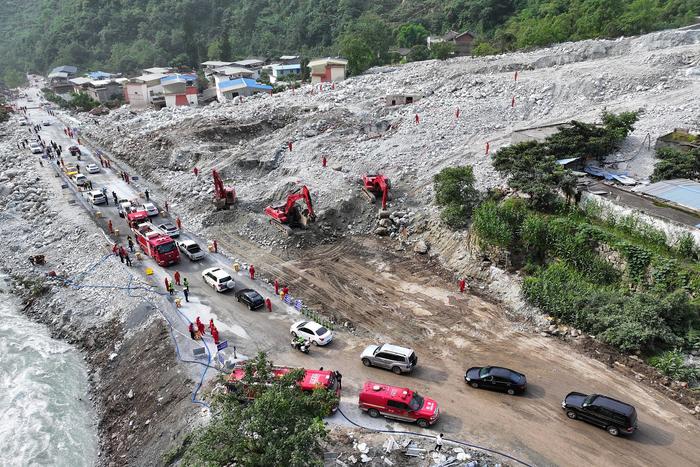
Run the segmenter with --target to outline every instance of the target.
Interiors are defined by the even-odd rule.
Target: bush
[[[680,178],[696,179],[700,178],[700,149],[694,149],[688,152],[683,152],[668,148],[664,148],[657,151],[657,157],[661,160],[655,165],[651,180],[656,181]]]
[[[440,42],[431,44],[431,50],[430,48],[432,58],[442,60],[446,59],[453,55],[455,50],[454,45],[450,42]]]
[[[514,243],[515,235],[512,227],[502,214],[498,204],[492,201],[487,201],[476,208],[473,213],[473,229],[477,234],[482,247],[490,245],[505,248],[509,248]]]
[[[465,226],[474,208],[479,201],[480,196],[478,192],[474,187],[475,178],[474,177],[472,167],[468,166],[462,166],[458,167],[449,167],[444,169],[433,177],[436,204],[443,207],[441,215],[442,219],[453,228],[457,228]]]
[[[472,56],[481,56],[494,55],[499,53],[499,50],[488,42],[482,42],[473,47],[472,52]]]
[[[411,48],[407,56],[407,61],[412,62],[418,61],[422,61],[430,59],[430,51],[426,45],[416,45]]]
[[[697,379],[700,375],[700,371],[696,368],[685,365],[683,353],[676,349],[675,350],[667,351],[657,356],[651,357],[649,360],[649,364],[659,370],[660,372],[676,381],[691,381]]]

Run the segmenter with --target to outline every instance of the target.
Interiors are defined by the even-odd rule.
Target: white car
[[[332,341],[333,337],[333,332],[313,321],[300,321],[293,324],[290,328],[290,332],[293,338],[300,336],[311,341],[315,345],[326,345]]]
[[[107,198],[106,197],[101,191],[95,190],[87,193],[88,200],[94,205],[97,205],[102,204],[107,202]]]
[[[30,145],[31,152],[34,154],[41,154],[44,152],[40,145],[33,145],[31,147]]]
[[[142,210],[143,210],[147,212],[149,217],[151,217],[159,215],[159,212],[157,208],[154,204],[150,202],[147,202],[142,205]]]
[[[88,164],[86,167],[86,171],[91,174],[99,173],[100,172],[100,168],[95,164]]]
[[[223,292],[230,289],[234,289],[235,283],[232,277],[226,272],[220,268],[215,267],[213,268],[205,269],[202,273],[203,280],[215,290],[218,292]]]
[[[180,231],[175,225],[170,222],[166,222],[159,224],[157,227],[165,234],[171,237],[176,238],[174,237],[179,237],[180,233]]]
[[[120,217],[125,217],[126,215],[127,214],[131,212],[132,207],[132,203],[129,201],[120,200],[117,207],[118,213]]]
[[[177,243],[179,250],[192,261],[196,261],[202,259],[205,255],[205,253],[200,247],[197,243],[191,240],[184,240]]]

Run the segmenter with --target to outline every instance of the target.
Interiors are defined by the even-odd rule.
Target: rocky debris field
[[[510,143],[510,132],[517,129],[577,119],[594,122],[603,110],[619,111],[643,109],[644,113],[620,154],[613,155],[614,166],[642,179],[652,173],[653,151],[641,149],[647,133],[653,139],[675,127],[700,127],[700,81],[694,71],[700,59],[700,30],[669,30],[639,37],[567,43],[541,50],[480,58],[467,57],[376,68],[367,73],[321,89],[309,85],[272,96],[260,95],[239,102],[216,103],[203,107],[167,109],[137,113],[125,106],[103,117],[79,116],[82,132],[162,188],[191,227],[226,223],[233,231],[268,247],[321,242],[338,236],[371,233],[391,234],[374,216],[378,207],[369,205],[359,192],[360,174],[380,172],[392,179],[390,210],[433,219],[435,211],[429,207],[432,197],[432,176],[447,165],[473,164],[479,189],[504,185],[504,180],[494,171],[484,150],[488,140],[492,151]],[[280,239],[261,211],[267,204],[285,199],[287,193],[303,183],[310,187],[319,219],[311,234],[295,240]],[[239,202],[235,212],[214,214],[210,201],[213,190],[210,169],[217,168],[228,183],[236,188]],[[386,106],[386,95],[407,94],[423,97],[408,106]],[[194,166],[202,172],[198,178],[191,174]],[[321,157],[326,156],[329,166],[322,168]]]
[[[38,157],[17,149],[17,142],[29,136],[25,129],[12,121],[0,126],[0,235],[3,239],[0,267],[14,280],[12,292],[23,299],[25,314],[46,324],[54,337],[64,339],[82,349],[89,367],[90,399],[98,410],[100,438],[99,465],[157,465],[160,461],[160,456],[188,422],[186,414],[192,415],[192,406],[188,396],[193,383],[189,376],[178,367],[167,332],[157,313],[138,296],[114,288],[128,285],[131,275],[130,271],[113,256],[106,258],[111,246],[89,215],[75,202],[72,194],[47,160],[40,166]],[[46,264],[33,264],[28,257],[43,254]],[[147,373],[149,378],[137,377]]]
[[[411,467],[427,466],[434,467],[504,467],[512,464],[480,451],[445,441],[441,452],[435,452],[435,437],[410,436],[405,434],[377,433],[360,429],[354,430],[336,426],[331,429],[326,440],[325,466],[330,467],[346,467],[353,466],[382,467],[400,466]]]

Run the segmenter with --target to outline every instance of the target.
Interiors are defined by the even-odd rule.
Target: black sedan
[[[524,392],[527,386],[526,377],[522,374],[506,368],[491,366],[485,367],[473,367],[468,369],[465,374],[465,381],[475,388],[482,388],[498,390],[506,392],[511,395]]]
[[[258,309],[264,306],[265,302],[263,298],[259,293],[252,289],[247,288],[239,291],[235,294],[238,302],[243,302],[248,306],[251,311]]]

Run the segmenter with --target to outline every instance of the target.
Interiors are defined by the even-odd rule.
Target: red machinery
[[[169,236],[163,233],[148,221],[140,224],[136,227],[132,228],[137,243],[145,254],[153,258],[159,266],[166,266],[179,263],[179,253],[175,241]]]
[[[305,229],[309,222],[315,221],[315,216],[309,191],[306,186],[302,186],[301,189],[289,194],[285,203],[265,207],[265,214],[270,217],[270,223],[273,224],[288,235],[291,233],[291,227],[299,226]],[[296,203],[303,199],[307,205],[306,209],[300,210]]]
[[[236,193],[234,187],[225,187],[222,180],[215,168],[214,168],[211,173],[214,180],[215,193],[214,191],[214,203],[217,209],[228,209],[236,203]]]
[[[390,179],[381,174],[364,174],[362,177],[362,185],[363,183],[362,191],[371,203],[375,203],[377,195],[381,194],[382,198],[382,209],[386,210],[386,203],[388,199],[391,199],[389,193],[391,186]]]

